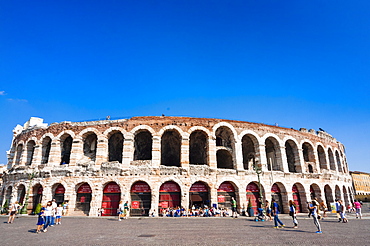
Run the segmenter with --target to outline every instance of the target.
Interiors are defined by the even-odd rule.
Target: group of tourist
[[[61,204],[57,205],[57,204],[54,198],[52,201],[48,201],[46,205],[42,207],[40,212],[38,214],[37,226],[36,233],[45,232],[47,232],[48,228],[48,227],[52,227],[55,225],[60,225],[62,216],[66,214],[68,203]]]

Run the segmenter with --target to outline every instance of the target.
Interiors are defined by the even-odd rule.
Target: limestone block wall
[[[83,184],[88,184],[91,188],[90,216],[96,216],[102,205],[103,192],[107,184],[114,183],[119,187],[121,200],[131,201],[131,191],[137,182],[144,182],[150,187],[151,197],[150,208],[158,210],[160,206],[160,188],[164,183],[173,182],[180,187],[181,206],[188,207],[192,201],[192,187],[197,182],[201,182],[208,189],[209,199],[208,204],[219,204],[218,193],[221,185],[227,183],[232,185],[240,209],[247,206],[248,198],[247,186],[252,183],[258,184],[258,177],[255,168],[261,170],[260,183],[264,198],[270,200],[278,191],[284,213],[288,211],[287,202],[297,198],[294,194],[298,191],[301,203],[308,201],[314,196],[319,198],[328,204],[337,198],[350,202],[353,196],[352,182],[349,173],[343,145],[326,132],[302,129],[298,130],[247,122],[217,119],[177,117],[135,117],[130,119],[83,122],[70,122],[54,123],[48,126],[24,128],[15,132],[8,158],[7,170],[3,177],[3,184],[0,196],[0,202],[19,200],[20,187],[31,187],[28,209],[32,212],[37,195],[36,188],[42,186],[42,201],[51,200],[55,195],[56,187],[61,184],[64,188],[64,200],[68,200],[71,212],[77,209],[78,188]],[[146,142],[135,140],[138,132],[147,131],[151,136],[151,150],[147,150],[138,143]],[[113,132],[120,132],[123,137],[123,146],[116,146],[111,137]],[[207,163],[190,163],[191,157],[198,160],[197,156],[206,156]],[[43,141],[47,138],[51,138],[51,147],[48,156]],[[134,160],[134,155],[139,152],[143,155],[135,156],[151,156],[151,159]],[[243,144],[254,147],[248,153],[244,153]],[[31,182],[28,173],[36,173],[36,178]],[[165,134],[170,137],[168,141],[161,137]],[[110,160],[113,156],[122,156],[116,160]],[[121,153],[113,152],[118,149],[122,149]],[[86,142],[96,138],[96,142]],[[71,144],[65,139],[72,139]],[[249,161],[251,165],[243,165]],[[244,160],[247,155],[250,159]],[[302,210],[307,210],[303,205]]]

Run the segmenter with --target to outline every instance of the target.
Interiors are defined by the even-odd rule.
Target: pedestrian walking
[[[44,210],[45,208],[43,207],[40,212],[39,214],[38,212],[38,217],[37,224],[36,233],[40,233],[43,227],[45,222],[44,217]]]
[[[9,216],[8,221],[7,223],[9,224],[14,222],[15,215],[17,214],[20,207],[20,204],[19,206],[18,201],[16,201],[10,205],[9,208]]]
[[[339,199],[335,199],[336,215],[337,213],[338,222],[341,222],[342,220],[340,214],[340,208]]]
[[[269,218],[270,221],[272,221],[272,215],[271,217],[272,211],[271,206],[268,200],[266,200],[265,203],[265,208],[266,214]]]
[[[126,219],[129,217],[129,208],[128,201],[126,201],[123,206],[124,206],[123,214],[123,218]]]
[[[280,212],[279,210],[279,206],[277,202],[276,203],[275,199],[272,199],[273,208],[274,222],[274,228],[279,228],[278,224],[282,225],[281,226],[281,227],[285,227],[284,223],[280,221],[279,217],[278,217]]]
[[[43,232],[47,232],[47,229],[50,225],[51,227],[51,221],[53,216],[53,212],[54,210],[52,206],[52,202],[50,200],[46,205],[44,211],[44,227]]]
[[[312,212],[311,215],[313,219],[314,223],[317,228],[316,234],[317,233],[321,234],[322,233],[321,226],[319,222],[318,215],[318,209],[319,205],[317,201],[316,200],[312,200],[309,206]]]
[[[321,210],[323,214],[321,219],[324,220],[324,217],[327,217],[326,213],[327,211],[327,207],[324,202],[325,201],[321,201],[320,206],[320,210]]]
[[[358,218],[362,219],[361,207],[362,207],[360,202],[356,200],[355,199],[354,206],[355,210],[356,208],[356,219]]]
[[[233,196],[231,201],[232,209],[232,216],[233,218],[237,218],[237,203],[235,199],[234,198]]]
[[[63,208],[61,204],[56,208],[56,214],[55,212],[56,217],[56,221],[55,221],[58,226],[59,223],[59,225],[61,224],[61,220],[63,212]]]
[[[347,217],[346,219],[346,215],[345,213],[346,209],[345,205],[344,205],[342,200],[339,200],[340,207],[339,205],[340,213],[340,215],[343,223],[347,223],[348,221]]]
[[[123,216],[124,210],[124,206],[123,201],[121,201],[119,202],[118,213],[118,221],[121,221],[121,219]]]
[[[294,201],[290,200],[289,202],[289,206],[290,210],[289,213],[293,220],[294,227],[292,228],[298,228],[297,214],[296,209],[296,205]]]

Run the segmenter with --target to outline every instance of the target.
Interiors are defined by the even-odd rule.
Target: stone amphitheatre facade
[[[347,164],[344,146],[326,132],[303,129],[298,130],[256,123],[228,120],[203,118],[171,117],[135,117],[128,119],[44,124],[40,118],[32,118],[23,126],[15,127],[11,148],[8,152],[8,162],[7,169],[4,173],[0,199],[0,203],[19,201],[23,204],[28,196],[28,212],[32,213],[38,203],[43,203],[54,198],[60,203],[69,201],[69,214],[96,216],[100,208],[104,208],[104,215],[115,215],[119,200],[129,201],[132,215],[147,215],[150,210],[156,213],[164,208],[180,206],[187,207],[216,206],[230,208],[231,197],[236,197],[240,211],[247,207],[248,201],[256,208],[260,191],[266,200],[278,199],[284,213],[288,213],[288,200],[294,200],[299,204],[298,209],[303,212],[307,210],[306,202],[315,197],[329,204],[337,198],[349,203],[352,199],[352,183]],[[259,184],[256,169],[261,169]]]

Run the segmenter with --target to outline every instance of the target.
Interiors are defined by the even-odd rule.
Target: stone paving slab
[[[367,213],[363,219],[355,219],[352,214],[348,215],[350,223],[338,223],[335,215],[331,214],[321,222],[323,234],[315,234],[316,229],[312,220],[304,214],[298,215],[299,229],[292,228],[292,219],[286,215],[280,215],[281,220],[286,224],[286,228],[278,229],[273,229],[273,222],[256,222],[248,217],[239,217],[238,219],[226,218],[133,218],[121,221],[113,217],[92,218],[88,217],[66,217],[62,219],[62,225],[57,225],[49,229],[47,233],[36,234],[35,231],[37,218],[32,216],[20,216],[16,219],[14,224],[6,224],[7,217],[0,216],[0,245],[7,245],[138,245],[269,245],[370,245],[370,217]]]

